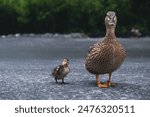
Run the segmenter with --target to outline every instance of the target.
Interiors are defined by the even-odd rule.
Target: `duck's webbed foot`
[[[103,88],[108,88],[109,87],[107,83],[108,82],[104,83],[100,82],[99,79],[99,75],[96,75],[96,82],[98,87]]]
[[[109,87],[107,83],[104,83],[101,82],[97,83],[98,87],[103,88],[108,88]]]
[[[116,87],[117,85],[118,84],[111,81],[108,81],[106,82],[109,87]]]

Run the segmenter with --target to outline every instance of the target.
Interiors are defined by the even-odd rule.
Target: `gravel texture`
[[[137,39],[131,38],[118,38],[125,48],[127,52],[127,56],[124,63],[118,70],[113,73],[113,82],[117,83],[117,87],[112,87],[105,89],[98,88],[96,85],[95,76],[86,71],[84,64],[84,60],[87,52],[90,46],[97,42],[102,40],[102,38],[95,38],[97,39],[87,38],[80,39],[78,38],[59,38],[36,36],[37,37],[29,36],[19,36],[13,37],[6,37],[0,38],[0,99],[5,100],[52,100],[54,99],[59,100],[64,99],[71,100],[80,99],[97,100],[104,99],[108,100],[112,99],[131,100],[131,99],[148,100],[150,99],[150,38],[141,38]],[[64,57],[70,59],[70,67],[71,71],[65,79],[66,84],[55,84],[55,82],[51,75],[50,75],[52,70],[56,65],[60,64]],[[108,74],[101,76],[103,81],[108,80]]]

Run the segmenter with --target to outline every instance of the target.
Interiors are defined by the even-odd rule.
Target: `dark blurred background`
[[[62,33],[60,34],[66,33],[79,32],[84,33],[90,36],[99,36],[104,35],[105,31],[104,18],[108,10],[113,10],[116,12],[118,19],[117,31],[116,32],[118,36],[130,36],[130,30],[134,27],[138,28],[142,32],[142,36],[150,35],[150,0],[0,0],[0,33],[1,35],[5,34],[24,33]]]

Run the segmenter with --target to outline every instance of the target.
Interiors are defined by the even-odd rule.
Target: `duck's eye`
[[[114,17],[113,19],[115,22],[116,18],[116,17]]]
[[[110,21],[110,19],[111,18],[107,17],[107,20]]]

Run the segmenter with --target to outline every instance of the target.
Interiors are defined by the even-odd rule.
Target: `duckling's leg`
[[[64,83],[64,78],[62,78],[62,83]]]
[[[103,88],[107,88],[108,87],[107,83],[102,84],[99,79],[99,75],[96,75],[96,80],[98,87]]]
[[[112,73],[109,73],[109,80],[107,82],[108,87],[111,86],[116,86],[116,84],[112,82]]]
[[[56,77],[55,80],[56,85],[58,82]]]

